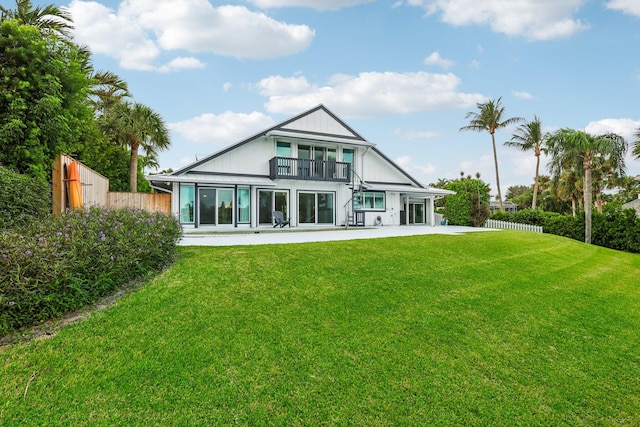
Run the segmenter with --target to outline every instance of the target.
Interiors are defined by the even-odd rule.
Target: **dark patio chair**
[[[285,219],[283,213],[280,211],[273,211],[274,226],[272,227],[274,228],[278,226],[281,228],[287,225],[290,227],[290,218]]]

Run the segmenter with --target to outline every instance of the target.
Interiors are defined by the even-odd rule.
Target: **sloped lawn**
[[[640,425],[640,256],[605,249],[550,235],[504,231],[456,236],[425,236],[344,242],[216,248],[182,248],[179,260],[165,273],[114,306],[59,331],[54,337],[0,348],[0,425],[181,426],[193,425],[308,426],[327,425],[364,426],[469,425]]]

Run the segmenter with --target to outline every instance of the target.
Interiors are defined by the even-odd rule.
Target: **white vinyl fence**
[[[540,226],[502,221],[492,219],[488,219],[483,226],[484,228],[505,229],[511,229],[543,233],[543,228],[544,227]]]

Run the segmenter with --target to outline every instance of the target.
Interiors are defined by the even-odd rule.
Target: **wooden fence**
[[[80,178],[82,185],[82,192],[83,206],[101,206],[117,208],[130,208],[171,213],[171,195],[167,193],[131,193],[109,192],[109,180],[78,161],[79,166]],[[53,213],[58,216],[68,208],[67,185],[64,172],[65,166],[76,159],[61,153],[54,161],[52,177],[53,207]]]
[[[483,226],[484,228],[507,229],[511,229],[543,233],[543,227],[534,225],[517,223],[496,220],[492,219],[488,219]]]
[[[135,193],[109,192],[107,196],[107,206],[114,207],[124,207],[140,209],[153,212],[157,211],[167,213],[171,212],[171,195],[167,193]]]

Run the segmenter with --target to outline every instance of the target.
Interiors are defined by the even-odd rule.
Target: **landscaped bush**
[[[0,166],[0,216],[0,229],[23,226],[28,222],[37,219],[41,219],[47,216],[51,210],[51,199],[50,201],[51,190],[48,183],[33,177],[19,174],[5,167]]]
[[[8,230],[0,234],[0,334],[56,317],[80,307],[112,292],[124,285],[160,270],[174,259],[177,251],[176,244],[181,235],[181,229],[177,220],[170,215],[166,214],[124,209],[115,210],[95,208],[66,212],[60,217],[49,216],[45,220],[32,223],[26,228]]]
[[[476,179],[469,177],[462,177],[457,180],[448,182],[445,188],[455,192],[455,194],[446,196],[445,199],[444,215],[450,225],[456,225],[480,227],[490,217],[489,204],[489,186],[480,179],[478,174]]]
[[[601,246],[624,251],[636,253],[640,253],[640,219],[634,209],[624,209],[606,205],[603,214],[594,213],[592,224],[592,243]]]

